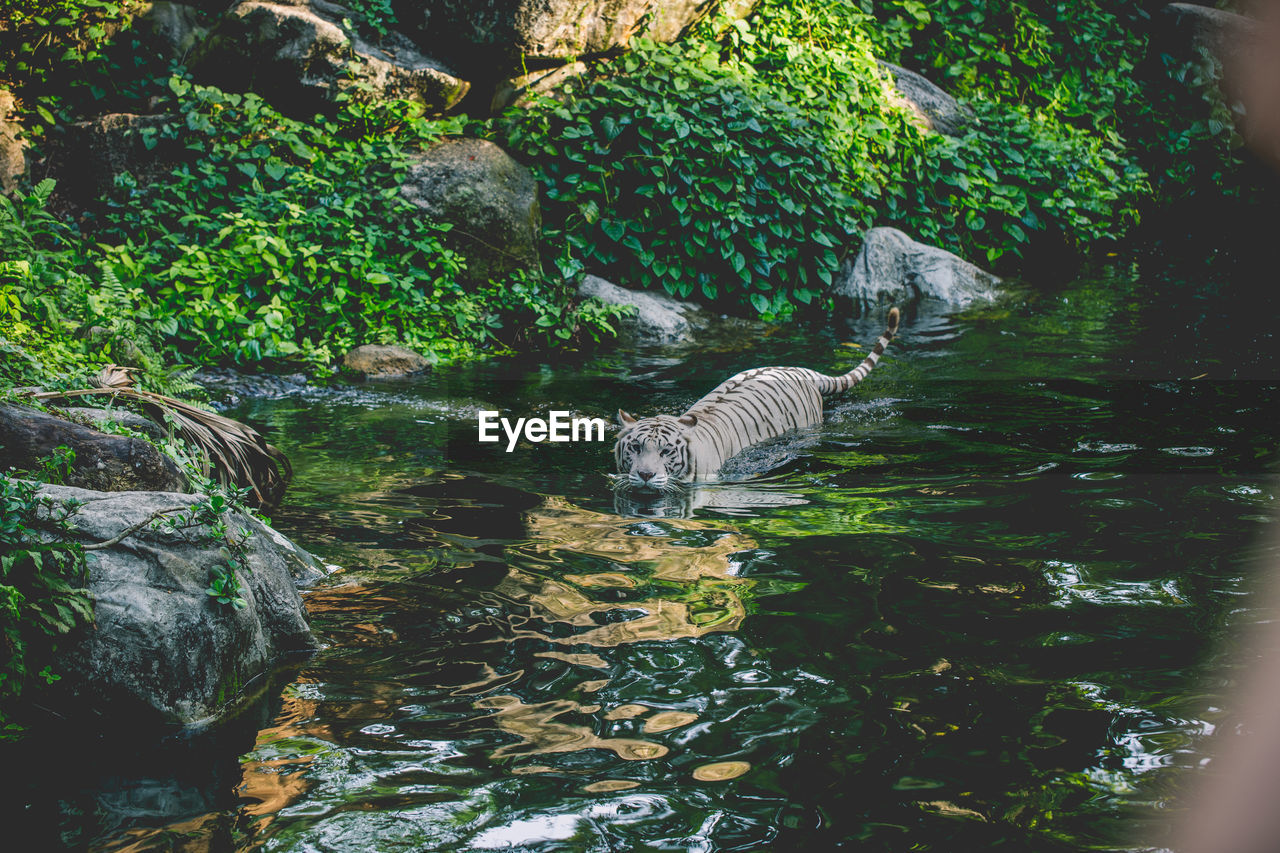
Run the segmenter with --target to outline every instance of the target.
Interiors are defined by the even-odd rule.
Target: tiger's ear
[[[686,427],[694,427],[698,422],[697,416],[690,414],[685,414],[678,419],[678,423]]]
[[[620,425],[624,427],[633,424],[637,422],[637,419],[625,411],[620,409],[617,411],[617,419]]]

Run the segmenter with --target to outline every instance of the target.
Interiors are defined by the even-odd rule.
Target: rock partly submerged
[[[255,398],[276,399],[303,393],[310,387],[306,375],[299,373],[284,375],[242,373],[229,368],[204,367],[192,376],[192,381],[202,386],[217,405],[225,406],[234,405],[242,400]]]
[[[346,354],[343,361],[343,368],[351,373],[358,374],[367,379],[402,377],[423,372],[429,368],[430,362],[420,354],[400,346],[370,344],[357,347]]]
[[[679,301],[665,294],[637,291],[621,287],[596,276],[587,275],[578,287],[578,296],[585,298],[593,298],[610,305],[627,307],[634,309],[619,321],[621,336],[631,342],[650,345],[687,343],[691,340],[694,332],[706,325],[701,316],[699,307],[691,303]]]
[[[180,531],[145,527],[107,549],[90,551],[86,557],[96,623],[74,637],[59,665],[60,683],[45,701],[50,710],[68,718],[95,721],[103,727],[152,723],[188,726],[213,723],[234,710],[257,682],[290,656],[317,648],[297,586],[317,580],[326,574],[316,559],[274,530],[248,515],[229,513],[224,516],[230,536],[245,536],[245,568],[237,573],[245,606],[239,609],[222,603],[206,593],[212,567],[226,564],[226,553],[203,526]],[[107,541],[161,509],[193,506],[199,496],[156,492],[105,493],[45,484],[38,494],[60,503],[73,500],[81,504],[69,520],[72,538],[85,544]]]
[[[963,307],[976,301],[994,299],[1001,279],[943,249],[915,241],[902,232],[892,228],[880,227],[867,231],[861,251],[852,262],[846,261],[833,283],[831,293],[842,303],[859,313],[879,304],[905,305],[927,300]]]

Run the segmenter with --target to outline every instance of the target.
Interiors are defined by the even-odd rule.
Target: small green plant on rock
[[[92,602],[85,587],[86,569],[83,548],[68,541],[69,519],[79,507],[74,502],[62,504],[38,495],[39,483],[18,480],[0,471],[0,652],[0,738],[17,736],[22,729],[10,721],[9,712],[28,687],[56,682],[56,652],[60,638],[93,619]]]

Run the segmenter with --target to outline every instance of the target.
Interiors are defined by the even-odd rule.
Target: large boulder
[[[143,490],[182,492],[190,488],[187,479],[174,462],[148,441],[135,437],[110,434],[30,408],[0,403],[0,469],[35,470],[39,468],[39,460],[52,454],[56,448],[66,446],[76,454],[65,478],[67,484],[101,491],[120,491]]]
[[[922,300],[935,300],[959,307],[979,300],[995,298],[999,278],[945,250],[915,241],[902,232],[892,228],[880,227],[867,231],[861,250],[853,262],[845,262],[832,285],[832,294],[860,311],[880,303],[906,304]]]
[[[922,127],[947,135],[959,135],[973,121],[972,113],[961,106],[955,98],[920,74],[886,62],[879,63],[889,74],[893,83],[887,92],[890,101],[906,109]]]
[[[619,321],[623,336],[641,344],[668,344],[689,342],[697,328],[703,325],[696,305],[677,300],[665,294],[650,293],[626,289],[595,276],[587,275],[579,285],[578,296],[585,298],[595,298],[607,304],[632,308],[631,312]]]
[[[633,37],[642,36],[659,41],[672,41],[718,6],[726,6],[733,13],[743,17],[755,4],[755,0],[733,0],[727,4],[716,0],[392,0],[400,25],[419,42],[445,55],[461,67],[494,80],[525,70],[561,64],[567,61],[624,50]]]
[[[464,281],[474,284],[502,278],[517,270],[540,271],[538,247],[541,220],[536,182],[531,173],[495,144],[486,140],[460,138],[448,139],[414,157],[400,193],[429,220],[454,226],[443,236],[447,245],[467,257]]]
[[[257,92],[284,112],[305,116],[326,108],[339,93],[350,92],[355,96],[379,99],[403,99],[422,103],[430,114],[442,114],[458,103],[469,89],[468,83],[443,64],[420,53],[413,43],[397,33],[389,33],[376,45],[344,27],[344,21],[360,18],[351,9],[321,0],[241,0],[221,20],[204,46],[193,57],[192,66],[198,77],[226,89]]]
[[[187,725],[211,722],[235,706],[252,682],[268,673],[285,656],[317,647],[296,584],[314,581],[325,574],[316,559],[253,517],[229,512],[223,516],[229,536],[245,536],[245,569],[236,573],[245,605],[242,609],[221,603],[206,593],[212,567],[227,563],[223,545],[205,526],[178,530],[146,526],[111,547],[87,552],[88,588],[94,603],[95,624],[83,631],[58,663],[62,679],[50,700],[63,715],[109,722],[153,722]],[[75,540],[88,544],[108,541],[158,510],[195,505],[198,496],[151,492],[110,494],[46,484],[39,494],[61,503],[72,499],[82,504],[69,520]]]
[[[18,118],[17,105],[14,96],[8,90],[0,89],[0,193],[13,193],[27,176],[29,168],[28,155],[29,146]]]

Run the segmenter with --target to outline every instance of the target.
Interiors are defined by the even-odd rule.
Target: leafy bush
[[[130,28],[140,4],[127,0],[0,0],[0,88],[12,88],[25,106],[28,133],[39,137],[57,125],[86,115],[112,111],[140,111],[148,98],[158,94],[168,71],[167,62],[139,42]]]
[[[1027,244],[1046,233],[1082,251],[1101,241],[1117,239],[1140,218],[1137,206],[1149,191],[1145,172],[1102,136],[1081,131],[1036,113],[972,101],[976,121],[958,138],[936,136],[928,140],[915,192],[908,188],[902,200],[887,198],[890,220],[922,239],[989,263],[998,262],[1008,253],[1021,257]]]
[[[947,0],[931,4],[912,0],[846,0],[805,17],[827,37],[838,37],[834,22],[858,21],[873,15],[877,24],[869,31],[883,55],[926,73],[945,88],[963,98],[1017,104],[1021,110],[1102,138],[1106,148],[1142,165],[1152,178],[1148,203],[1161,206],[1204,190],[1249,199],[1259,195],[1257,176],[1246,167],[1232,109],[1217,91],[1223,69],[1207,51],[1188,48],[1190,55],[1177,57],[1162,53],[1151,37],[1164,0],[1083,0],[1069,4],[1047,0]],[[766,5],[795,6],[785,0]]]
[[[1150,25],[1150,10],[1164,4],[1129,0],[1081,0],[1071,3],[1043,0],[952,0],[928,3],[917,0],[848,0],[838,4],[848,17],[851,5],[876,19],[876,45],[885,57],[924,72],[949,91],[961,97],[996,100],[1082,121],[1080,126],[1116,128],[1119,112],[1136,101],[1142,87],[1134,72],[1145,53]]]
[[[0,382],[9,385],[42,384],[61,386],[81,383],[112,360],[141,368],[143,384],[164,394],[190,390],[167,371],[156,348],[160,338],[138,325],[135,316],[146,300],[138,290],[126,290],[109,267],[102,269],[83,255],[87,248],[73,231],[46,210],[54,181],[44,180],[31,193],[12,198],[0,196],[0,353]],[[100,334],[96,340],[80,334],[93,327]]]
[[[723,61],[715,43],[696,42],[677,48],[642,43],[622,61],[619,75],[594,82],[569,103],[509,115],[503,128],[507,143],[524,154],[544,187],[553,242],[564,239],[585,264],[637,285],[752,304],[761,314],[786,315],[798,303],[809,303],[837,270],[840,250],[865,222],[859,220],[852,193],[858,186],[883,182],[884,149],[878,136],[840,132],[819,110],[801,105],[808,93],[767,80],[742,61]],[[880,104],[871,104],[879,121],[903,123]]]
[[[305,122],[283,117],[256,95],[227,93],[174,78],[172,84],[195,158],[145,187],[124,182],[97,237],[113,246],[107,251],[114,270],[128,288],[142,289],[154,303],[138,307],[141,315],[195,360],[251,362],[299,358],[325,366],[340,352],[362,343],[403,343],[439,360],[474,355],[484,344],[508,343],[519,317],[544,316],[546,299],[553,299],[562,322],[544,328],[554,340],[571,338],[585,314],[568,310],[563,292],[534,291],[504,282],[476,290],[465,289],[458,279],[466,260],[442,244],[449,224],[428,222],[398,191],[409,164],[408,151],[461,127],[460,121],[426,122],[416,106],[403,102],[365,104],[349,99],[335,118]]]
[[[862,231],[874,224],[893,225],[983,261],[1021,252],[1036,232],[1050,230],[1076,246],[1118,235],[1135,215],[1133,200],[1144,191],[1143,174],[1120,154],[1117,136],[1086,133],[1031,109],[975,101],[976,123],[958,140],[923,131],[890,99],[888,74],[876,62],[870,41],[849,25],[867,27],[871,19],[848,5],[825,11],[772,1],[752,24],[737,22],[723,45],[707,35],[672,47],[641,43],[604,78],[588,82],[566,103],[546,102],[538,109],[507,114],[496,130],[531,163],[544,187],[552,239],[566,241],[581,264],[634,285],[755,307],[765,317],[783,317],[819,296]]]
[[[79,625],[92,621],[92,603],[84,586],[86,568],[81,547],[41,535],[38,530],[57,532],[65,529],[67,517],[76,510],[74,506],[58,506],[37,496],[38,483],[16,480],[0,472],[0,658],[0,738],[17,734],[18,728],[9,722],[8,713],[27,688],[59,680],[52,667],[58,639]]]

